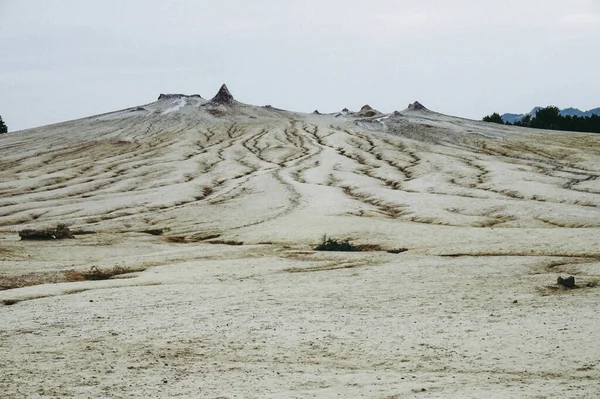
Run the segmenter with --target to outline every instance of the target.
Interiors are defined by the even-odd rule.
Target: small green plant
[[[0,117],[0,134],[3,134],[8,132],[8,129],[1,116]]]
[[[339,251],[354,252],[363,251],[360,247],[352,245],[348,239],[344,240],[332,238],[328,238],[325,233],[322,238],[320,243],[314,249],[318,251]]]

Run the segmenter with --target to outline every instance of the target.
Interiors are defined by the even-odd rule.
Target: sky
[[[535,106],[575,107],[586,110],[600,106],[600,1],[596,0],[293,0],[102,0],[0,0],[0,114],[11,132],[154,102],[160,93],[199,94],[208,99],[215,95],[222,83],[226,83],[237,100],[254,105],[267,105],[302,112],[333,112],[346,108],[356,110],[366,103],[383,112],[401,110],[417,100],[430,109],[447,114],[477,119],[493,112],[526,112]]]

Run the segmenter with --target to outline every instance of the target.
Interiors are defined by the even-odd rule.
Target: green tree
[[[496,123],[500,124],[504,124],[504,120],[503,122],[501,115],[496,112],[493,113],[493,114],[485,116],[482,120],[486,122]]]
[[[514,125],[517,126],[530,127],[531,125],[531,116],[530,114],[526,114],[522,119],[515,122]]]
[[[514,126],[530,127],[534,128],[566,131],[585,132],[600,133],[600,116],[595,114],[588,116],[564,116],[560,115],[560,110],[554,106],[548,106],[548,107],[538,110],[534,117],[527,113],[522,119],[515,122]],[[483,120],[489,122],[502,123],[500,115],[494,113],[483,118]],[[512,125],[508,121],[506,125]]]
[[[555,106],[549,106],[539,110],[531,120],[530,126],[536,128],[544,129],[561,130],[564,118],[559,114],[560,112],[559,108]]]
[[[8,131],[8,129],[6,125],[2,119],[1,115],[0,117],[0,134],[7,133]]]

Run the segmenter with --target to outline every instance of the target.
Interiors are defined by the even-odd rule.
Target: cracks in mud
[[[140,119],[138,127],[123,121],[116,121],[109,130],[93,138],[65,147],[61,137],[49,136],[48,150],[38,149],[30,142],[15,144],[17,149],[32,146],[26,157],[1,160],[0,176],[19,176],[19,185],[7,179],[0,181],[1,206],[0,225],[54,220],[65,217],[90,223],[142,216],[150,212],[161,212],[196,204],[218,206],[252,193],[255,179],[270,175],[287,194],[286,205],[255,224],[287,215],[297,209],[301,202],[303,185],[315,185],[336,188],[349,198],[364,204],[386,218],[437,224],[453,224],[446,220],[421,214],[413,206],[419,201],[429,201],[428,196],[444,195],[451,202],[443,209],[447,214],[474,218],[469,225],[477,227],[491,227],[515,220],[514,211],[481,209],[469,211],[464,201],[507,200],[525,204],[529,201],[551,205],[581,206],[592,211],[600,207],[596,182],[600,172],[579,167],[582,155],[573,149],[561,160],[559,147],[541,148],[515,140],[500,142],[475,141],[469,152],[463,147],[452,153],[444,145],[417,141],[383,133],[371,133],[344,125],[320,126],[296,119],[275,122],[271,125],[241,124],[224,120],[211,126],[192,127],[184,121],[167,131],[161,121]],[[546,184],[567,193],[562,196],[553,191],[528,194],[509,184],[511,175],[498,180],[500,173],[513,174],[515,181],[528,173],[536,184]],[[139,206],[116,206],[106,209],[84,211],[87,207],[111,197],[127,195]],[[596,226],[584,221],[566,221],[542,213],[533,216],[536,221],[555,227],[575,227]],[[156,193],[174,186],[181,192],[176,200],[161,199]],[[496,170],[494,163],[502,163],[506,169]],[[81,202],[81,207],[73,207],[72,202]],[[360,211],[357,216],[373,215]],[[49,203],[53,212],[45,210]]]

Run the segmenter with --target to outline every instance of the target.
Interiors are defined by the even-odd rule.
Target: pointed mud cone
[[[409,105],[407,109],[410,110],[416,111],[421,110],[428,110],[427,108],[417,101],[413,102],[415,103],[409,104]]]
[[[218,92],[212,100],[211,98],[211,103],[216,104],[231,104],[234,100],[234,98],[230,92],[225,84],[223,84]]]
[[[358,115],[362,116],[363,117],[371,117],[376,115],[380,113],[367,104],[362,107],[358,113]]]

